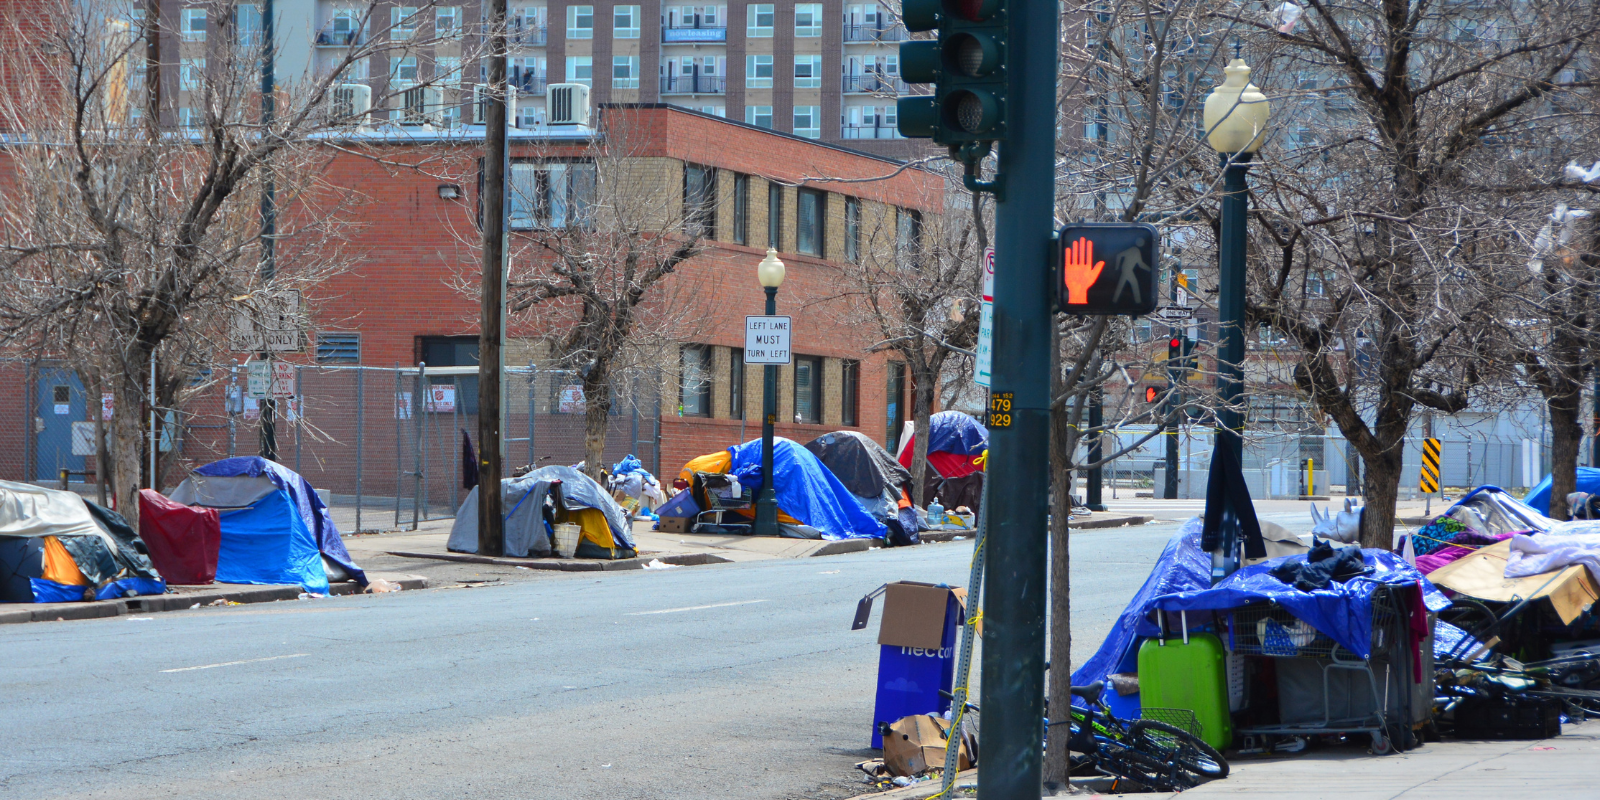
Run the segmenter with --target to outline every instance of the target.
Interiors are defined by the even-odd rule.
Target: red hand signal
[[[1087,305],[1087,291],[1097,280],[1105,265],[1104,261],[1094,262],[1093,257],[1093,242],[1085,237],[1081,237],[1071,244],[1065,255],[1064,272],[1064,282],[1068,290],[1068,305]]]

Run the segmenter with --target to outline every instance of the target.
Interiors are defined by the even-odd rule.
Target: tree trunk
[[[1065,720],[1071,703],[1071,646],[1069,521],[1073,483],[1071,454],[1076,444],[1065,407],[1051,409],[1050,418],[1050,470],[1051,488],[1050,537],[1050,612],[1048,693],[1047,699],[1052,721]],[[1062,724],[1049,727],[1043,770],[1043,779],[1047,787],[1068,787],[1069,754],[1068,749],[1069,725]],[[1055,369],[1051,397],[1058,396],[1060,380],[1059,369]]]
[[[1379,453],[1362,453],[1364,468],[1363,482],[1365,502],[1361,517],[1360,543],[1363,548],[1379,548],[1387,550],[1392,548],[1399,485],[1402,469],[1404,448],[1402,439]]]
[[[114,381],[115,407],[109,430],[111,445],[110,467],[113,487],[115,509],[125,517],[134,529],[138,530],[138,492],[143,485],[148,431],[148,408],[146,404],[146,388],[136,376],[122,375]]]
[[[1581,385],[1574,381],[1566,380],[1559,368],[1551,371],[1554,391],[1547,395],[1546,400],[1551,430],[1551,490],[1548,516],[1557,520],[1567,520],[1570,514],[1567,499],[1568,494],[1576,491],[1576,470],[1583,434],[1580,418],[1582,395]]]
[[[585,473],[597,481],[601,481],[602,472],[606,465],[604,456],[610,412],[613,402],[607,371],[597,365],[584,379],[583,384],[585,400]]]
[[[925,488],[929,473],[927,458],[930,433],[930,419],[933,396],[936,381],[927,369],[913,369],[913,417],[915,434],[911,467],[912,485],[912,501],[915,506],[924,509],[931,498],[926,497]]]

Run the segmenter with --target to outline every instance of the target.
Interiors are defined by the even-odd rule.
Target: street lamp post
[[[779,536],[773,472],[774,425],[776,420],[777,392],[777,365],[769,364],[764,366],[764,391],[762,433],[762,477],[755,503],[754,533],[758,535]],[[757,266],[757,277],[765,292],[765,314],[770,317],[776,315],[776,294],[785,277],[785,265],[777,256],[776,249],[769,247],[766,255]]]
[[[1251,159],[1264,143],[1269,113],[1269,102],[1255,85],[1248,83],[1251,69],[1241,58],[1233,58],[1225,69],[1226,80],[1206,98],[1203,116],[1210,145],[1220,153],[1224,172],[1219,258],[1219,303],[1220,346],[1218,372],[1218,390],[1225,407],[1218,414],[1216,446],[1230,448],[1241,465],[1244,415],[1239,407],[1241,401],[1245,352],[1244,317],[1246,278],[1246,221],[1248,210],[1246,175]]]

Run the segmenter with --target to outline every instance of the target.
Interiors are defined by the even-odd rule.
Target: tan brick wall
[[[712,376],[711,396],[712,417],[720,419],[731,419],[730,402],[730,375],[731,349],[726,347],[712,347]]]
[[[831,429],[842,425],[842,360],[837,358],[825,358],[823,364],[823,425]]]

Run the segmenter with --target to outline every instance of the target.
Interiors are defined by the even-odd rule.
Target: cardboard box
[[[914,715],[905,717],[891,725],[889,733],[884,740],[884,765],[894,776],[916,777],[931,768],[943,768],[951,723],[943,718],[926,715]],[[967,742],[959,744],[958,770],[970,769],[972,765],[968,755]]]
[[[694,517],[660,517],[657,527],[660,532],[673,533],[688,533],[694,522]]]
[[[852,630],[866,628],[874,599],[881,594],[885,598],[878,639],[880,647],[879,671],[871,740],[872,748],[883,748],[881,724],[892,723],[909,716],[922,714],[941,715],[950,708],[950,700],[939,693],[952,690],[959,630],[965,618],[965,589],[908,581],[886,584],[860,599]]]

